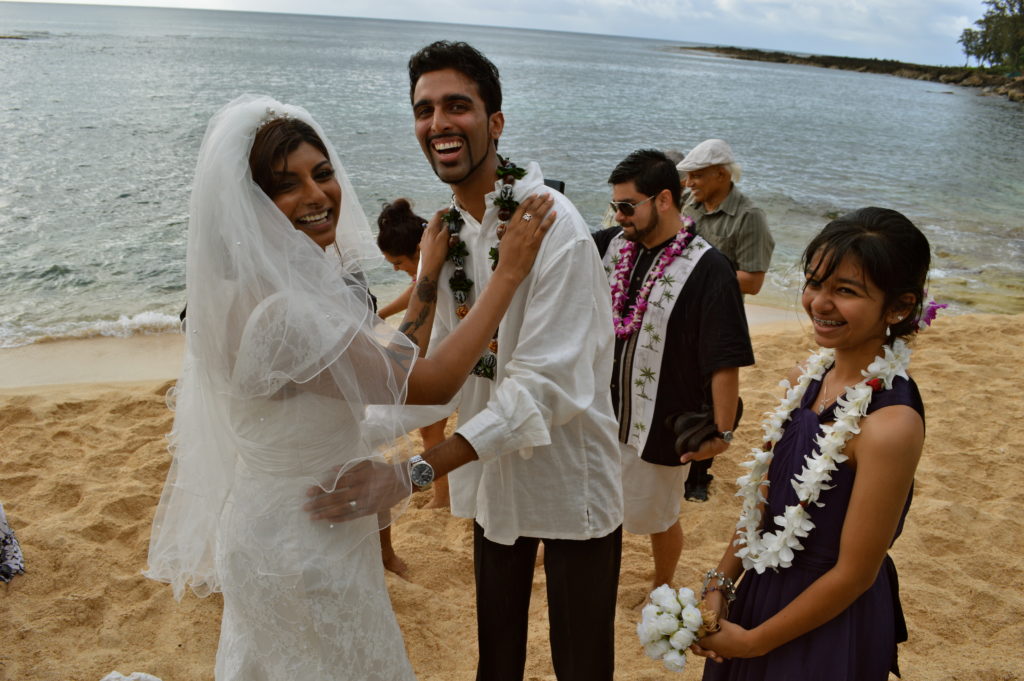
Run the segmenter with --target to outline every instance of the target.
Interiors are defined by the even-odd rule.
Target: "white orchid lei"
[[[821,492],[830,488],[831,473],[848,458],[843,452],[846,441],[860,431],[859,422],[866,412],[875,391],[892,388],[894,377],[901,376],[905,378],[911,352],[902,339],[897,339],[891,347],[885,346],[884,356],[877,357],[862,373],[865,379],[850,387],[837,400],[834,423],[824,425],[816,439],[818,451],[811,450],[806,456],[803,469],[791,481],[799,500],[798,505],[786,506],[784,514],[774,517],[778,532],[762,533],[760,503],[767,503],[761,487],[769,485],[766,477],[773,455],[773,449],[781,437],[792,412],[797,407],[811,382],[820,379],[834,362],[834,350],[823,349],[811,356],[795,386],[791,386],[788,380],[781,381],[780,386],[786,389],[786,395],[774,411],[767,414],[762,424],[766,437],[763,447],[752,449],[752,458],[740,465],[749,469],[749,473],[736,479],[740,489],[736,495],[743,498],[742,512],[737,527],[741,534],[733,543],[741,547],[735,555],[742,560],[744,569],[754,569],[760,574],[768,568],[776,569],[790,567],[795,552],[803,548],[799,538],[805,538],[814,527],[806,508],[812,503],[820,507],[825,505],[817,500]]]

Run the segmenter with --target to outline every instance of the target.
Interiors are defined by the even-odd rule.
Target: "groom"
[[[506,164],[496,151],[504,123],[498,68],[468,44],[442,41],[424,47],[409,60],[410,90],[416,137],[432,169],[454,194],[450,230],[466,249],[460,263],[447,262],[442,273],[432,343],[434,348],[455,326],[491,275],[490,251],[499,244],[496,231],[518,202],[535,193],[551,193],[558,218],[547,234],[531,273],[519,288],[501,324],[496,340],[458,397],[459,423],[456,433],[412,464],[414,484],[449,473],[453,514],[473,518],[479,652],[478,681],[521,681],[525,666],[529,602],[538,544],[544,542],[553,665],[558,681],[612,681],[614,662],[614,619],[621,550],[622,501],[617,427],[608,390],[613,346],[610,302],[603,268],[584,221],[566,197],[545,186],[539,166],[532,162],[522,170]]]

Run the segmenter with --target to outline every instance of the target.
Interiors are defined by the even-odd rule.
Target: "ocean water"
[[[617,37],[362,19],[164,9],[8,3],[0,3],[0,35],[24,37],[0,41],[0,348],[55,338],[174,331],[184,298],[184,256],[191,175],[207,120],[220,106],[244,91],[263,92],[310,109],[338,148],[372,223],[382,201],[407,195],[424,215],[447,202],[448,193],[431,172],[413,136],[405,63],[412,52],[435,39],[468,40],[487,54],[502,70],[506,124],[500,149],[519,164],[538,159],[548,177],[559,178],[591,226],[597,227],[609,196],[606,178],[619,159],[639,147],[688,149],[709,136],[729,139],[745,169],[740,187],[766,210],[778,246],[766,286],[756,302],[791,307],[801,279],[795,265],[803,244],[833,215],[865,205],[889,206],[905,213],[925,230],[933,246],[932,294],[961,311],[1024,313],[1024,106],[971,90],[878,75],[742,61],[675,49],[680,43]],[[375,292],[386,301],[408,283],[404,275],[382,268],[369,274]]]

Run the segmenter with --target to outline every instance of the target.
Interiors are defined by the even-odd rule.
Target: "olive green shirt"
[[[690,217],[695,221],[697,233],[708,241],[728,258],[736,270],[747,272],[767,272],[775,244],[768,227],[764,212],[755,206],[734,184],[727,197],[714,212],[706,212],[702,204],[688,201],[683,207],[682,214]]]

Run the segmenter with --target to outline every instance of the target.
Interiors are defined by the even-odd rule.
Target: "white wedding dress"
[[[216,668],[217,681],[323,680],[342,681],[401,681],[414,679],[387,593],[374,517],[333,525],[312,521],[302,508],[312,475],[320,474],[338,463],[336,453],[358,440],[358,423],[339,422],[338,399],[293,390],[282,410],[281,400],[249,400],[236,406],[238,431],[252,444],[240,450],[234,486],[221,521],[217,565],[225,601]],[[300,437],[278,419],[301,415],[304,428]],[[278,441],[280,431],[290,433],[288,442]]]
[[[173,396],[176,422],[169,438],[172,463],[153,524],[147,576],[171,584],[177,599],[190,587],[199,596],[223,592],[224,610],[216,666],[216,681],[412,681],[414,677],[386,589],[375,515],[332,525],[303,511],[307,490],[318,485],[329,491],[345,468],[368,458],[382,460],[379,448],[403,433],[397,409],[391,422],[375,421],[372,434],[364,422],[367,405],[394,407],[405,402],[407,376],[418,352],[412,342],[380,321],[369,307],[368,293],[359,280],[359,264],[371,254],[379,258],[358,200],[331,145],[306,110],[248,94],[228,104],[211,120],[199,154],[190,211],[186,274],[188,295],[185,361]],[[324,143],[342,191],[336,246],[326,253],[289,221],[253,181],[248,158],[259,127],[281,117],[306,122]],[[396,478],[408,489],[407,467],[395,460]],[[378,507],[367,491],[356,500],[365,508]]]

